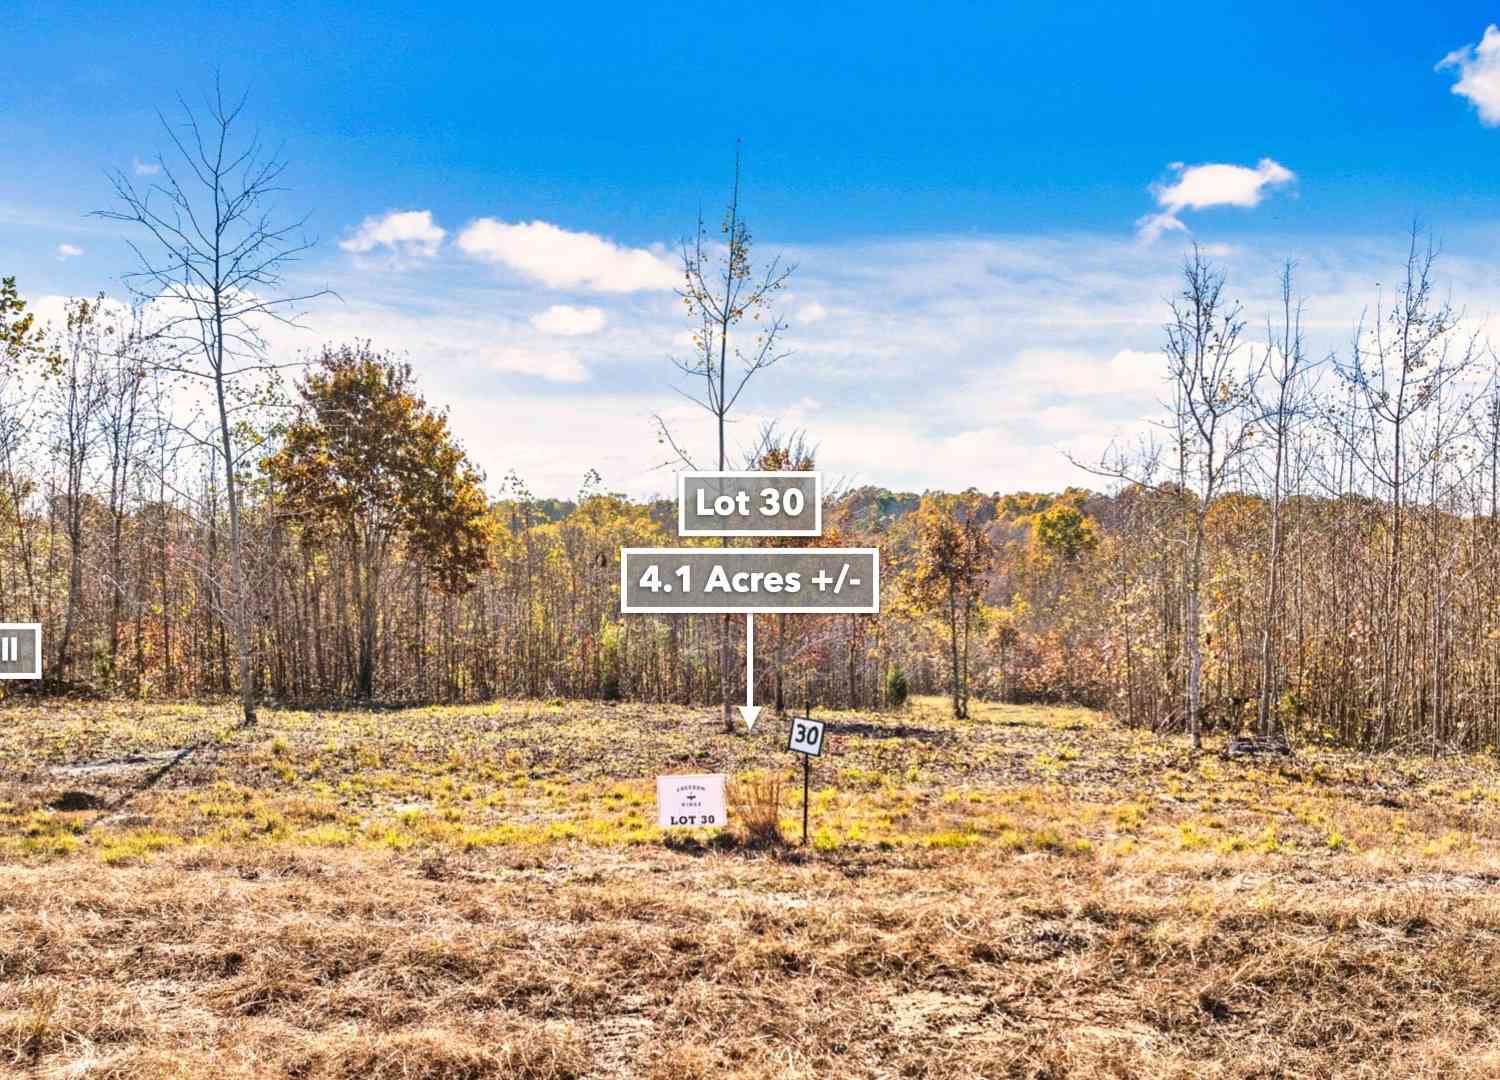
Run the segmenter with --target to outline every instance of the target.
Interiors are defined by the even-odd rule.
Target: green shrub
[[[887,706],[894,708],[899,708],[905,705],[909,696],[909,686],[907,678],[902,668],[897,664],[892,664],[886,673],[885,686],[885,694]]]
[[[600,695],[604,701],[617,701],[621,699],[621,660],[623,637],[623,627],[621,623],[606,618],[601,628],[600,639]]]

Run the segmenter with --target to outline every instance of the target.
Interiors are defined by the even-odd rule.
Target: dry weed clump
[[[754,847],[779,847],[785,844],[781,823],[783,797],[785,780],[781,774],[767,771],[759,771],[734,778],[728,785],[726,795],[731,822],[736,823],[748,845]]]
[[[502,1076],[523,1080],[575,1080],[586,1075],[590,1066],[589,1054],[574,1025],[564,1023],[508,1026],[502,1023],[481,1023],[465,1028],[427,1027],[350,1037],[336,1036],[319,1038],[292,1066],[292,1071],[311,1080],[491,1080]]]

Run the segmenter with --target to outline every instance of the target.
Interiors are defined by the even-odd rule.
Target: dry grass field
[[[726,770],[752,787],[786,774],[785,831],[800,839],[800,795],[782,724],[769,717],[751,740],[720,735],[703,710],[566,703],[362,712],[267,711],[256,730],[236,730],[229,709],[62,702],[0,706],[0,1074],[37,1077],[526,1078],[603,1077],[1493,1077],[1500,1072],[1500,773],[1491,759],[1370,758],[1303,749],[1293,761],[1230,762],[1176,740],[1123,732],[1085,710],[984,706],[962,725],[925,700],[900,715],[830,714],[831,750],[815,767],[810,848],[751,846],[740,830],[665,839],[655,827],[655,774]]]

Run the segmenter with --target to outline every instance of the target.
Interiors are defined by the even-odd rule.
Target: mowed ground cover
[[[965,723],[927,699],[900,713],[825,713],[832,740],[815,767],[810,847],[754,848],[738,829],[665,838],[655,826],[655,774],[722,770],[755,786],[785,776],[784,830],[800,839],[800,782],[781,722],[767,716],[753,738],[722,735],[707,709],[560,702],[381,711],[265,711],[256,729],[237,729],[231,708],[57,701],[0,705],[0,1074],[44,1077],[819,1077],[1500,1076],[1500,773],[1492,758],[1367,757],[1301,747],[1295,759],[1239,763],[1075,709],[980,705]]]

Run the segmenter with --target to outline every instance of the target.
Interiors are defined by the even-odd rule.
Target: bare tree
[[[102,294],[97,299],[69,301],[49,382],[52,400],[51,414],[55,424],[54,454],[64,471],[62,510],[64,531],[68,545],[67,600],[55,667],[58,678],[68,679],[82,593],[85,538],[84,519],[88,496],[84,488],[98,433],[95,423],[107,393],[108,356],[117,346],[118,325],[107,310]]]
[[[265,151],[257,135],[240,138],[245,98],[227,102],[218,79],[201,115],[179,98],[184,118],[177,125],[160,116],[171,153],[158,156],[159,180],[139,189],[122,171],[112,177],[119,208],[98,212],[98,216],[135,225],[145,232],[144,244],[132,243],[139,269],[126,276],[134,291],[161,316],[157,337],[172,348],[162,365],[207,387],[217,428],[214,450],[223,473],[230,526],[230,618],[236,638],[240,695],[245,725],[255,723],[256,697],[250,654],[250,634],[238,476],[241,455],[236,448],[236,413],[255,402],[248,381],[273,369],[263,331],[269,322],[293,323],[296,305],[327,293],[325,289],[298,294],[285,288],[284,269],[312,246],[300,236],[305,219],[283,224],[275,220],[271,206],[286,167],[279,153]]]
[[[693,237],[682,244],[684,284],[679,294],[696,326],[691,359],[675,361],[679,371],[697,385],[697,392],[678,390],[713,416],[716,426],[718,470],[727,469],[726,428],[729,417],[752,377],[786,357],[779,339],[787,324],[774,312],[773,301],[795,268],[775,257],[757,270],[752,259],[752,236],[740,208],[741,161],[737,145],[732,192],[722,220],[720,244],[712,244],[701,214]],[[730,645],[730,615],[721,616],[719,643],[722,719],[726,731],[734,731],[730,689],[733,678]],[[659,416],[658,428],[684,465],[694,467]],[[739,332],[747,317],[751,323],[748,336]],[[733,372],[728,363],[731,356],[737,361]]]
[[[1224,296],[1225,276],[1210,265],[1196,245],[1183,270],[1183,289],[1170,303],[1172,318],[1165,326],[1170,418],[1161,426],[1169,433],[1176,460],[1170,463],[1170,481],[1157,478],[1167,471],[1162,447],[1146,442],[1132,455],[1127,449],[1108,453],[1096,467],[1071,459],[1076,466],[1126,482],[1131,488],[1163,497],[1174,510],[1165,518],[1184,522],[1182,535],[1162,537],[1180,548],[1180,605],[1164,599],[1169,590],[1163,581],[1163,639],[1167,646],[1162,674],[1170,678],[1176,667],[1169,622],[1173,608],[1182,616],[1181,635],[1186,665],[1184,717],[1195,748],[1201,747],[1203,650],[1200,594],[1207,537],[1206,520],[1215,498],[1224,492],[1250,450],[1258,416],[1255,406],[1258,371],[1253,361],[1242,369],[1239,362],[1244,326],[1240,305]]]
[[[1422,245],[1417,227],[1412,228],[1402,277],[1388,304],[1382,299],[1370,324],[1357,327],[1350,358],[1337,366],[1363,413],[1363,423],[1349,422],[1348,449],[1369,475],[1389,492],[1388,537],[1383,600],[1388,631],[1383,640],[1380,673],[1380,744],[1387,747],[1392,740],[1408,655],[1400,614],[1404,593],[1404,530],[1408,492],[1437,460],[1429,446],[1426,453],[1414,453],[1411,434],[1414,423],[1439,400],[1445,387],[1473,365],[1480,351],[1477,337],[1461,339],[1457,333],[1462,315],[1437,296],[1433,273],[1437,253],[1431,242]]]
[[[137,443],[142,434],[143,410],[142,394],[149,342],[143,330],[141,309],[132,310],[128,324],[122,326],[105,365],[99,414],[99,421],[108,475],[109,552],[105,575],[110,596],[107,671],[111,683],[115,683],[121,644],[120,631],[124,615],[125,585],[124,531],[129,512],[128,498],[138,467]]]
[[[1293,265],[1289,260],[1283,267],[1281,278],[1281,325],[1267,328],[1268,346],[1263,369],[1270,385],[1267,394],[1254,396],[1253,407],[1269,435],[1270,529],[1259,662],[1260,666],[1257,730],[1265,736],[1275,735],[1278,727],[1272,704],[1276,696],[1275,662],[1282,594],[1283,500],[1290,447],[1295,425],[1304,408],[1305,377],[1309,367],[1304,351],[1301,320],[1302,302],[1293,298]]]
[[[1173,319],[1167,325],[1166,353],[1174,387],[1181,473],[1189,503],[1184,574],[1184,640],[1187,653],[1186,711],[1188,729],[1196,749],[1202,742],[1202,681],[1201,590],[1207,513],[1248,448],[1256,425],[1253,411],[1255,372],[1240,370],[1238,359],[1244,325],[1239,304],[1224,297],[1225,276],[1213,268],[1196,247],[1184,268],[1183,290],[1172,303]]]

